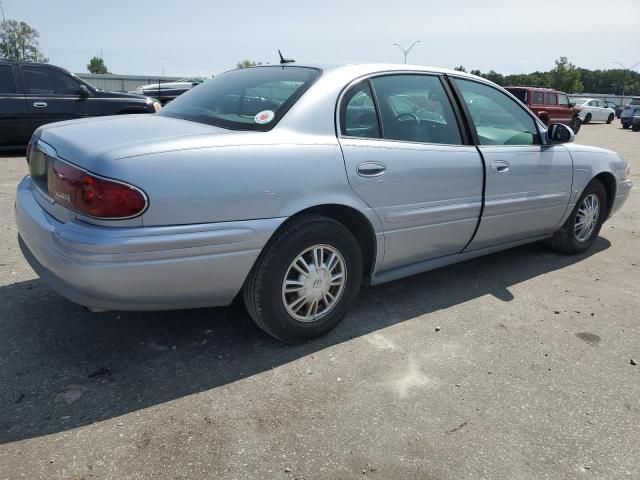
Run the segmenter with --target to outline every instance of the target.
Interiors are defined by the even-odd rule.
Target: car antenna
[[[280,50],[278,48],[278,53],[280,57],[280,64],[294,63],[296,61],[293,59],[288,59],[284,58]]]

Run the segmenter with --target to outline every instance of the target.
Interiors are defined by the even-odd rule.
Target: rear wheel
[[[284,228],[259,257],[250,274],[243,290],[244,300],[250,314],[259,327],[272,336],[285,342],[298,342],[321,335],[336,326],[349,311],[356,299],[362,280],[362,254],[357,240],[345,226],[329,218],[318,216],[307,216],[299,219]]]
[[[573,211],[560,230],[554,233],[551,243],[552,247],[561,252],[569,254],[581,253],[589,249],[598,236],[600,229],[608,211],[606,190],[599,180],[594,179],[584,190]]]
[[[628,124],[622,124],[622,128],[625,129],[627,129],[631,126]]]
[[[631,128],[632,128],[632,131],[636,132],[640,131],[640,123],[635,123],[637,124],[633,124]]]
[[[613,113],[611,113],[608,118],[606,122],[608,124],[609,124],[614,120],[615,116]]]
[[[593,116],[589,113],[586,114],[583,124],[584,123],[589,123],[591,121],[592,117]]]

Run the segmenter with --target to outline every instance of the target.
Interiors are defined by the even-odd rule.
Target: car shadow
[[[323,349],[418,316],[454,306],[485,295],[492,295],[505,302],[513,300],[509,287],[580,261],[610,247],[609,241],[600,237],[589,252],[578,256],[563,256],[537,244],[520,247],[383,285],[363,289],[354,309],[336,329],[325,336],[304,344],[286,345],[273,340],[257,328],[239,303],[223,308],[157,312],[111,312],[93,314],[59,296],[37,279],[0,287],[0,304],[3,308],[0,330],[0,444],[58,432],[117,416],[227,384],[293,361]]]

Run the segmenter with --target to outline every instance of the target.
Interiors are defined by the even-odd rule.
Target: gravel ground
[[[561,256],[538,245],[527,246],[362,291],[356,308],[339,328],[322,339],[299,346],[282,346],[256,329],[242,307],[154,313],[114,313],[92,314],[58,296],[37,279],[18,251],[12,210],[16,183],[27,170],[23,158],[0,156],[0,219],[0,366],[0,479],[187,479],[349,479],[353,478],[398,479],[636,479],[640,476],[640,367],[630,361],[640,362],[640,250],[640,195],[635,187],[625,208],[606,224],[592,252],[576,257]],[[632,172],[640,172],[640,134],[624,130],[616,123],[583,125],[578,142],[616,149],[632,163]]]

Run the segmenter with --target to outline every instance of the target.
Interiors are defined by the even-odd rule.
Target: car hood
[[[67,121],[48,125],[42,128],[39,139],[53,147],[56,151],[58,156],[89,170],[99,173],[100,162],[115,160],[168,151],[210,147],[232,143],[237,144],[242,136],[253,132],[238,132],[189,121],[151,114],[135,114]]]

